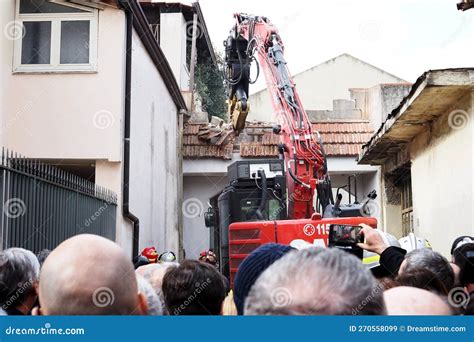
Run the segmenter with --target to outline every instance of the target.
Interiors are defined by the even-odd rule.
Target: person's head
[[[39,262],[41,267],[44,263],[44,262],[51,252],[49,249],[44,249],[39,252],[38,252],[36,256],[37,256]]]
[[[242,316],[244,309],[244,302],[251,288],[259,276],[272,264],[290,251],[295,250],[292,247],[285,245],[273,243],[269,243],[261,246],[255,250],[243,260],[239,267],[235,278],[233,295],[238,314]]]
[[[466,243],[454,249],[453,256],[454,263],[458,266],[460,270],[459,275],[459,284],[463,286],[467,286],[470,284],[474,284],[474,243]]]
[[[421,269],[425,269],[430,271],[436,275],[441,280],[448,291],[454,286],[454,273],[447,259],[439,253],[427,248],[413,250],[407,254],[399,269],[399,274],[402,274],[406,272],[415,273]]]
[[[226,290],[222,275],[212,266],[206,263],[194,260],[185,260],[177,267],[169,269],[164,276],[163,281],[162,288],[167,308],[170,315],[219,315],[222,311],[222,304],[226,295]]]
[[[385,291],[383,295],[387,309],[388,315],[451,315],[452,313],[448,304],[439,296],[429,291],[418,288],[406,286],[398,286]]]
[[[39,290],[39,299],[41,306],[37,314],[48,315],[120,315],[143,314],[147,313],[146,301],[143,295],[139,294],[133,265],[119,246],[108,239],[96,235],[82,234],[73,237],[63,242],[50,253],[41,270]]]
[[[8,312],[11,309],[15,309],[25,314],[29,313],[37,298],[37,293],[36,289],[38,282],[40,270],[40,264],[34,253],[22,248],[10,248],[0,252],[0,303],[3,309]]]
[[[143,294],[146,300],[147,304],[148,311],[148,315],[163,315],[163,311],[161,301],[149,282],[143,277],[137,274],[137,280],[139,293]]]
[[[427,269],[415,269],[411,271],[406,271],[398,275],[395,280],[399,286],[405,286],[414,287],[427,290],[435,293],[439,295],[448,296],[448,291],[444,284],[435,273]]]
[[[168,313],[166,306],[162,289],[162,284],[164,276],[168,269],[178,267],[180,264],[173,262],[163,262],[161,263],[156,263],[143,266],[139,267],[136,271],[136,274],[144,277],[149,283],[152,287],[155,292],[158,296],[162,307],[163,315],[167,315]]]
[[[382,296],[383,289],[378,284],[376,280],[358,258],[338,249],[309,248],[304,250],[291,252],[271,265],[257,280],[246,299],[244,313],[246,315],[358,315],[385,314],[385,309]]]

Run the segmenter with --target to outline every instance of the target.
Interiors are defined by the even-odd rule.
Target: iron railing
[[[33,159],[26,158],[10,151],[2,149],[0,165],[0,250],[11,247],[22,247],[37,252],[43,249],[53,249],[60,243],[71,236],[82,233],[88,233],[100,235],[113,240],[115,239],[117,197],[114,192],[56,167]]]

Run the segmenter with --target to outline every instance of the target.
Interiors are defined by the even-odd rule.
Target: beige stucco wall
[[[344,54],[314,67],[301,73],[294,75],[293,79],[300,97],[305,109],[317,110],[328,110],[332,109],[334,99],[350,99],[349,88],[368,88],[380,83],[393,83],[404,82],[403,80],[346,54]],[[251,109],[248,118],[250,120],[272,121],[272,108],[268,92],[265,88],[264,90],[251,95],[250,98]],[[291,64],[289,67],[291,72]]]
[[[121,161],[121,134],[123,107],[124,61],[125,43],[124,39],[125,21],[124,11],[109,8],[99,12],[98,41],[98,73],[46,74],[12,74],[13,42],[4,34],[0,35],[0,67],[2,122],[1,128],[2,144],[30,157],[62,159],[101,159],[113,161]],[[4,27],[14,20],[14,0],[2,0],[0,4],[0,27]]]
[[[474,184],[473,180],[474,136],[474,118],[472,93],[462,99],[446,112],[443,118],[439,120],[428,130],[413,141],[410,150],[412,162],[412,181],[415,233],[428,239],[432,244],[434,248],[448,257],[452,241],[460,235],[474,235],[474,210],[473,203]],[[457,129],[451,129],[448,122],[449,113],[455,110],[462,110],[461,114],[465,119],[465,123]]]
[[[145,49],[136,32],[133,33],[132,67],[131,130],[130,209],[140,220],[140,237],[139,246],[140,250],[149,246],[155,246],[160,252],[173,251],[178,255],[179,247],[179,228],[178,215],[181,215],[179,184],[182,180],[182,176],[178,171],[179,167],[178,144],[178,116],[177,109],[159,73]]]

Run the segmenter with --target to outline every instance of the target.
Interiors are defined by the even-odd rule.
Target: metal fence
[[[11,247],[22,247],[37,252],[45,248],[52,249],[67,238],[80,233],[92,233],[114,240],[115,236],[117,198],[115,193],[77,176],[50,165],[20,156],[2,148],[0,167],[0,211],[1,215],[0,244],[0,250]]]

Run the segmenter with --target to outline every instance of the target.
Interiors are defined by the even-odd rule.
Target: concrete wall
[[[183,228],[184,232],[184,246],[187,258],[197,258],[202,251],[209,248],[210,240],[210,232],[204,223],[204,214],[209,206],[209,199],[221,191],[228,183],[226,174],[222,176],[184,176]]]
[[[474,183],[473,178],[474,138],[474,119],[472,94],[462,99],[449,109],[443,117],[412,142],[410,149],[412,164],[411,172],[412,176],[412,181],[415,233],[428,239],[432,244],[434,248],[448,257],[452,241],[460,235],[474,235],[474,211],[473,204]],[[464,110],[465,124],[456,129],[451,129],[448,121],[449,113],[453,110]]]
[[[350,89],[350,96],[355,102],[355,106],[361,110],[361,117],[370,121],[374,129],[377,130],[391,112],[399,105],[402,100],[409,92],[411,88],[411,84],[405,83],[403,84],[379,84],[367,89],[356,88]]]
[[[99,12],[98,41],[98,69],[97,73],[27,74],[12,74],[13,41],[8,39],[6,34],[0,35],[0,85],[2,117],[1,135],[4,145],[30,157],[56,159],[102,159],[113,161],[121,161],[121,127],[122,123],[125,43],[124,39],[125,19],[123,11],[108,8]],[[0,1],[0,27],[4,28],[15,19],[14,0]]]
[[[133,37],[132,62],[132,96],[131,141],[130,208],[133,213],[140,218],[140,249],[149,246],[156,246],[159,251],[172,251],[178,254],[179,246],[178,222],[179,206],[178,186],[182,176],[178,172],[179,163],[177,146],[178,142],[178,116],[176,107],[161,77],[137,35],[134,31]]]
[[[160,46],[164,53],[173,71],[174,75],[180,86],[180,89],[185,90],[189,90],[189,74],[186,65],[186,43],[187,37],[186,22],[182,14],[183,13],[160,13]]]
[[[298,92],[305,109],[309,109],[328,110],[332,109],[334,99],[349,99],[349,88],[368,88],[380,83],[392,83],[405,82],[397,77],[346,54],[337,57],[296,75],[293,78]],[[248,120],[272,121],[272,109],[270,99],[267,90],[265,89],[250,96],[250,103],[251,107]]]

